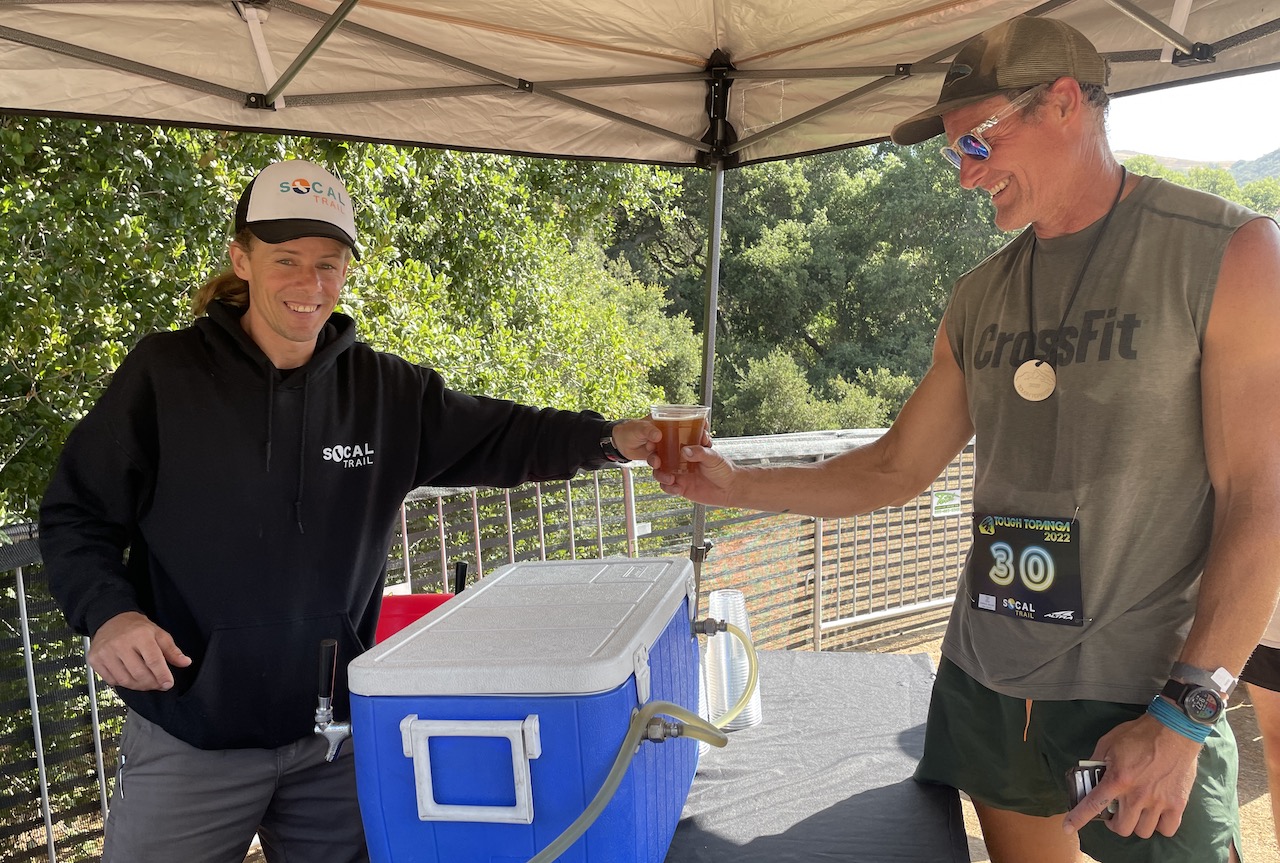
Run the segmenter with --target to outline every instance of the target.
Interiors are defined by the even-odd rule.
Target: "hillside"
[[[1280,150],[1276,150],[1252,161],[1243,161],[1232,166],[1230,170],[1233,176],[1241,186],[1252,181],[1269,177],[1280,177]]]
[[[1233,162],[1198,161],[1152,154],[1147,154],[1162,166],[1172,169],[1182,171],[1198,167],[1227,169],[1240,186],[1256,180],[1268,177],[1280,177],[1280,149],[1253,160],[1240,160]],[[1116,158],[1122,162],[1140,153],[1132,151],[1122,150],[1115,153]]]

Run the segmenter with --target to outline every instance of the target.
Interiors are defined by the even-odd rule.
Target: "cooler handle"
[[[538,715],[529,715],[523,720],[420,720],[415,713],[404,717],[400,723],[404,755],[413,760],[414,775],[419,821],[432,821],[530,824],[533,820],[533,802],[529,761],[538,758],[541,753]],[[429,741],[433,737],[497,737],[509,739],[511,748],[515,798],[514,806],[498,806],[443,804],[436,802],[433,791]]]

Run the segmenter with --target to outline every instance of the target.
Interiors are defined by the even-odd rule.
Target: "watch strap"
[[[613,430],[621,421],[616,421],[608,423],[604,428],[603,434],[599,442],[599,446],[602,457],[610,462],[617,463],[626,463],[632,461],[624,455],[617,448],[613,440],[612,434]]]
[[[1170,673],[1171,678],[1207,688],[1212,688],[1228,696],[1231,695],[1237,683],[1237,679],[1225,667],[1220,667],[1211,672],[1193,665],[1181,662],[1175,662],[1172,667]]]
[[[1200,688],[1198,684],[1184,682],[1170,678],[1164,685],[1160,694],[1181,707],[1183,697],[1190,691],[1196,688]]]

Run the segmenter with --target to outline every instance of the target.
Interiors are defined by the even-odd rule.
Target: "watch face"
[[[1183,701],[1183,707],[1188,717],[1197,722],[1205,724],[1211,724],[1220,716],[1225,707],[1221,695],[1212,689],[1204,688],[1197,688],[1190,692]]]

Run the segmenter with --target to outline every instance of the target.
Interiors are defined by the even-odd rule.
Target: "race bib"
[[[1073,520],[974,513],[973,543],[967,574],[971,603],[974,608],[1029,621],[1082,627],[1084,621],[1080,571],[1080,521]]]

